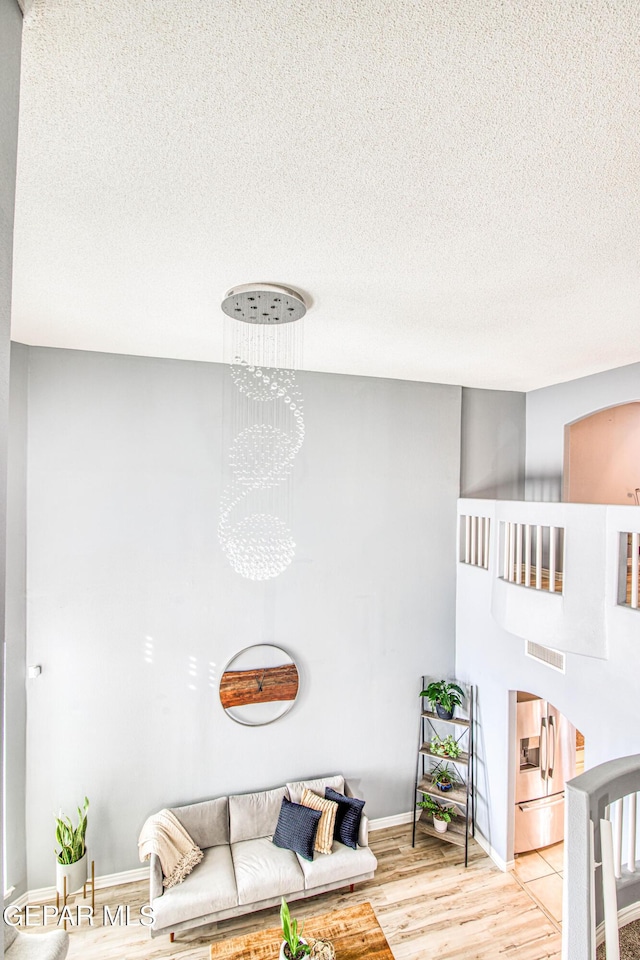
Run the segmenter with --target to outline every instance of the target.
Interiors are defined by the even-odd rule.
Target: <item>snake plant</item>
[[[78,825],[74,828],[72,821],[69,817],[62,815],[56,819],[56,840],[60,848],[56,853],[58,863],[68,865],[80,861],[86,852],[86,844],[85,839],[87,824],[87,812],[89,805],[89,799],[85,796],[83,808],[78,807]]]

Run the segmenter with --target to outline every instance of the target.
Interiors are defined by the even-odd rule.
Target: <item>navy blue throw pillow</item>
[[[313,862],[315,839],[322,812],[290,801],[286,798],[283,798],[277,826],[273,838],[273,843],[279,847],[296,852],[309,861]]]
[[[365,801],[343,795],[328,787],[325,790],[325,798],[333,801],[338,804],[336,815],[334,834],[335,839],[347,846],[356,849],[362,812]]]

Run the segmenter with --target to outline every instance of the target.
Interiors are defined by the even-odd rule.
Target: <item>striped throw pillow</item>
[[[319,822],[315,840],[315,851],[324,854],[331,854],[338,803],[321,797],[305,788],[302,795],[301,804],[315,810],[321,811],[321,817]]]

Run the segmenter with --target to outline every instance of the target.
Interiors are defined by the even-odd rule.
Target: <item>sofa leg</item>
[[[173,943],[175,939],[175,933],[171,931],[169,935],[170,943]]]
[[[352,894],[354,891],[355,884],[351,883],[349,889]]]

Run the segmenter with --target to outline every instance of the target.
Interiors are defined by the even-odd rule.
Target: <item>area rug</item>
[[[620,956],[620,960],[638,960],[640,957],[640,920],[635,921],[626,925],[619,930]],[[597,948],[597,960],[606,960],[605,949],[604,943]]]

